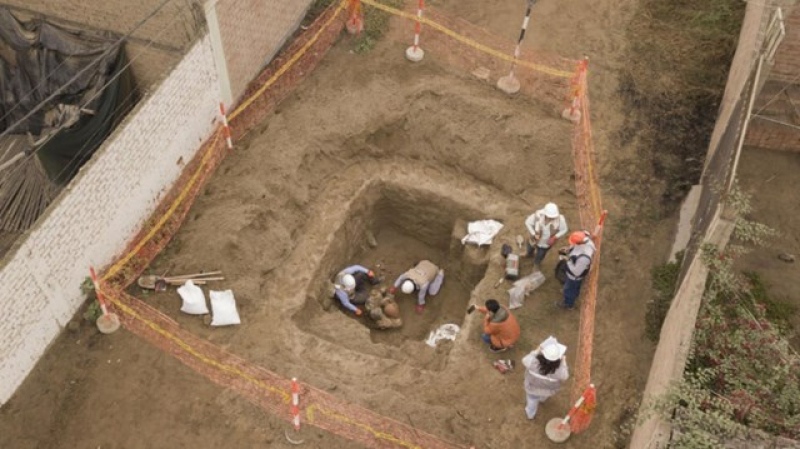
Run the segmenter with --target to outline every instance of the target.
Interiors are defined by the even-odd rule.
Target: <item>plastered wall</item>
[[[184,161],[190,160],[213,129],[218,111],[219,93],[210,40],[204,36],[194,44],[174,69],[137,107],[111,136],[34,227],[3,260],[0,270],[0,343],[0,405],[8,400],[52,341],[73,316],[83,302],[80,285],[87,275],[89,266],[102,267],[112,261],[154,209],[157,203],[181,172]]]

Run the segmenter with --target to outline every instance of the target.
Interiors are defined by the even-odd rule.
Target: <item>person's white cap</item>
[[[547,218],[554,219],[559,217],[560,213],[558,208],[556,204],[551,202],[545,205],[543,209],[544,214]]]
[[[552,361],[557,361],[561,359],[567,350],[566,346],[558,342],[556,338],[551,336],[540,344],[542,354],[547,360]]]

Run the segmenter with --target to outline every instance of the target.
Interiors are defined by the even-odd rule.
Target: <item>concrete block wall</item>
[[[297,29],[313,0],[217,0],[215,6],[216,13],[230,84],[233,103],[239,99],[244,92],[248,84],[266,65],[277,53],[292,34]]]
[[[126,47],[133,72],[139,86],[147,88],[159,81],[165,72],[176,64],[191,44],[204,31],[204,19],[199,0],[171,0],[132,34],[126,43]],[[124,36],[153,11],[163,0],[6,0],[0,0],[0,5],[9,7],[14,13],[22,18],[39,17],[57,25],[75,29],[105,30]]]
[[[190,160],[213,129],[218,112],[219,90],[209,37],[205,36],[196,42],[172,72],[136,108],[116,130],[23,240],[0,263],[0,283],[3,287],[0,305],[0,406],[8,400],[30,371],[51,342],[73,316],[84,300],[79,288],[91,265],[100,268],[110,263],[136,232],[183,169],[184,161]]]

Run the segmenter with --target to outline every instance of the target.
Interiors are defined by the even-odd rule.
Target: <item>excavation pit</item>
[[[381,183],[352,202],[346,221],[336,230],[317,271],[316,282],[312,283],[305,305],[294,317],[297,326],[305,331],[354,350],[371,353],[383,346],[401,349],[403,360],[413,364],[416,356],[422,357],[429,369],[428,356],[419,352],[439,353],[448,351],[451,343],[441,343],[437,349],[421,350],[430,332],[444,323],[463,324],[473,288],[484,277],[488,261],[488,249],[462,245],[460,240],[465,234],[467,221],[482,218],[479,212],[470,207],[427,191]],[[363,265],[374,270],[383,282],[372,288],[391,287],[397,277],[423,259],[429,260],[445,270],[445,282],[436,296],[428,296],[425,312],[416,314],[417,293],[407,295],[397,291],[396,298],[404,325],[398,329],[380,330],[366,314],[357,318],[329,295],[328,283],[340,269],[353,264]],[[376,238],[377,246],[371,247],[368,242],[369,232]]]

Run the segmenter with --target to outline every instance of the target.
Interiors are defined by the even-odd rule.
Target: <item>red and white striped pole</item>
[[[233,150],[232,140],[231,129],[230,129],[226,114],[224,103],[220,102],[219,105],[220,113],[222,118],[223,126],[223,134],[226,140],[226,143],[229,150]]]
[[[580,100],[582,92],[582,86],[584,85],[585,75],[588,68],[588,57],[586,57],[578,63],[576,73],[571,82],[571,98],[567,107],[562,112],[562,118],[575,122],[577,122],[581,120]]]
[[[567,440],[570,436],[572,432],[570,425],[570,421],[574,419],[586,402],[591,402],[592,411],[596,403],[595,394],[595,386],[591,383],[581,396],[575,403],[564,418],[554,418],[546,423],[545,430],[547,436],[552,442],[561,443]]]
[[[515,48],[514,55],[509,75],[502,77],[498,80],[497,87],[504,92],[508,94],[512,94],[517,93],[520,89],[520,81],[514,76],[514,71],[517,59],[520,57],[521,51],[521,45],[524,39],[527,27],[529,23],[532,7],[535,4],[536,0],[527,0],[527,7],[517,44]]]
[[[288,429],[284,430],[285,438],[292,444],[297,445],[302,444],[305,440],[297,438],[300,430],[300,409],[299,405],[300,387],[297,378],[291,378],[291,407],[292,421],[294,432],[292,432]]]
[[[96,296],[102,312],[102,316],[98,317],[95,323],[101,333],[108,334],[112,333],[119,329],[120,325],[119,319],[117,315],[108,311],[108,307],[104,296],[99,287],[99,283],[94,268],[90,265],[90,276],[93,283]]]
[[[299,385],[296,378],[292,378],[291,383],[292,402],[292,406],[291,410],[293,419],[293,424],[295,431],[300,431],[300,419],[299,398],[300,390]]]
[[[424,57],[424,51],[419,47],[421,28],[421,19],[423,15],[424,5],[424,0],[418,0],[417,18],[415,24],[415,32],[413,45],[407,48],[405,53],[407,60],[414,62],[420,62]]]

